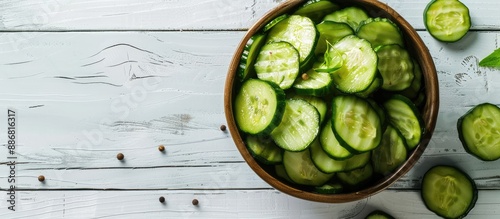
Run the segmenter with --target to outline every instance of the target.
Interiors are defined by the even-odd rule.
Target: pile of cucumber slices
[[[255,158],[263,164],[274,167],[276,175],[293,184],[300,185],[315,193],[343,193],[356,191],[391,173],[404,163],[411,152],[420,142],[425,128],[418,109],[424,101],[422,74],[418,63],[406,48],[405,40],[398,26],[389,19],[380,17],[370,17],[364,8],[353,6],[343,7],[330,0],[311,0],[291,13],[280,15],[268,23],[249,40],[241,58],[238,74],[239,83],[233,105],[235,120],[249,150]]]

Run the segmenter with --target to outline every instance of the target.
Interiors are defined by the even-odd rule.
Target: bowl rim
[[[233,114],[233,109],[232,105],[233,95],[233,86],[234,86],[241,55],[248,40],[268,22],[280,15],[298,6],[307,0],[289,0],[280,4],[266,13],[254,24],[250,27],[238,45],[229,66],[224,89],[224,109],[229,131],[236,146],[243,158],[253,171],[263,180],[274,188],[282,192],[298,198],[312,201],[328,203],[345,203],[360,200],[376,194],[386,189],[409,171],[418,161],[431,139],[436,124],[439,107],[439,92],[437,72],[431,55],[428,49],[414,28],[400,15],[393,9],[384,3],[374,0],[336,0],[342,4],[348,4],[359,5],[364,8],[368,7],[379,9],[383,11],[382,17],[386,17],[395,22],[406,37],[406,42],[411,42],[411,49],[414,53],[413,56],[420,64],[423,75],[426,99],[424,108],[421,112],[425,126],[425,131],[422,137],[421,143],[413,150],[408,158],[399,168],[389,175],[381,179],[374,185],[355,192],[340,194],[320,194],[298,189],[283,182],[264,170],[254,158],[247,149],[238,129]]]

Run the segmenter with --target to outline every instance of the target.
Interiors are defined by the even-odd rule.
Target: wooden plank
[[[223,87],[228,64],[235,47],[244,32],[100,32],[96,33],[27,33],[5,33],[0,36],[0,57],[2,69],[0,76],[0,110],[16,109],[18,116],[18,137],[17,160],[21,187],[34,189],[79,188],[101,189],[110,188],[128,189],[145,188],[269,188],[244,163],[227,132],[220,131],[219,126],[225,123],[223,108]],[[457,119],[474,105],[486,101],[500,103],[498,92],[500,76],[496,70],[479,68],[476,62],[493,50],[490,45],[497,45],[498,34],[494,32],[473,32],[461,42],[450,45],[437,42],[425,32],[420,32],[434,57],[439,73],[441,97],[440,113],[434,137],[416,168],[395,184],[393,188],[418,188],[419,179],[430,166],[437,163],[453,163],[470,173],[482,188],[500,188],[500,182],[497,170],[498,162],[482,162],[465,153],[458,139],[455,128]],[[211,179],[210,170],[219,173],[230,181],[223,186],[206,181]],[[48,183],[41,185],[35,178],[41,174],[47,175]],[[0,162],[5,163],[7,150],[0,150]],[[114,157],[120,152],[125,154],[125,162],[120,162]],[[166,153],[161,153],[156,149],[159,144],[166,145]],[[3,164],[0,168],[1,174],[8,171]],[[6,126],[0,126],[0,133],[6,133]],[[0,180],[0,187],[5,188],[6,180]],[[11,39],[20,39],[16,45]]]
[[[22,218],[107,218],[140,217],[167,218],[304,218],[363,218],[370,212],[376,209],[385,211],[397,218],[419,219],[424,218],[439,218],[426,208],[420,198],[419,192],[413,191],[402,192],[398,191],[386,191],[360,201],[342,204],[330,204],[310,202],[292,197],[273,190],[253,190],[211,191],[195,190],[193,191],[42,191],[17,191],[17,198],[16,212],[6,211],[7,203],[4,195],[0,196],[1,204],[0,217],[13,219]],[[474,209],[469,213],[469,217],[482,219],[500,217],[498,196],[500,195],[500,191],[480,191],[478,200]],[[164,196],[166,200],[165,204],[158,202],[159,196]],[[199,205],[194,207],[191,203],[193,199],[199,200]]]
[[[0,5],[0,10],[3,14],[0,18],[0,30],[28,30],[32,31],[81,30],[183,30],[246,29],[254,23],[265,13],[284,0],[203,0],[116,0],[100,1],[50,0],[37,0],[27,1],[5,0]],[[500,28],[498,21],[500,16],[496,11],[500,6],[500,2],[493,0],[484,0],[479,2],[472,0],[462,0],[470,8],[474,29],[484,29],[491,30]],[[405,17],[415,28],[424,29],[422,14],[428,1],[406,0],[382,0]]]

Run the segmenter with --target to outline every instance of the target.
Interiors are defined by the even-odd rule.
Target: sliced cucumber
[[[464,37],[471,27],[471,20],[468,7],[458,0],[432,0],[427,6],[424,12],[424,24],[431,35],[436,39],[445,42],[454,42],[459,40]]]
[[[318,112],[315,107],[304,100],[298,99],[286,99],[286,105],[283,117],[281,123],[271,132],[271,136],[278,146],[289,151],[302,151],[306,149],[316,137],[319,132],[319,123],[320,117]]]
[[[319,37],[319,34],[316,29],[314,22],[310,18],[298,15],[292,15],[277,24],[269,30],[268,38],[268,42],[279,42],[284,41],[289,43],[294,46],[297,50],[299,54],[299,58],[300,64],[301,69],[305,71],[307,66],[313,61],[315,46]]]
[[[277,24],[286,19],[291,15],[288,14],[283,14],[275,18],[269,22],[263,27],[263,31],[266,32],[268,31]]]
[[[339,5],[335,4],[328,0],[309,0],[294,13],[294,14],[308,17],[316,23],[320,22],[323,18],[326,15],[340,8]]]
[[[287,174],[292,181],[298,184],[304,185],[315,186],[320,186],[324,184],[330,180],[335,174],[326,174],[320,171],[313,163],[311,159],[309,150],[303,150],[305,151],[297,152],[285,151],[283,157],[283,164],[285,168]]]
[[[342,55],[337,51],[335,50],[330,50],[331,44],[327,42],[327,50],[324,54],[322,60],[321,58],[313,65],[313,69],[318,72],[329,73],[333,73],[342,67],[344,63]]]
[[[340,160],[332,159],[322,148],[319,142],[316,140],[311,144],[310,148],[311,158],[315,166],[321,171],[325,173],[332,173],[339,172],[348,171],[362,167],[369,163],[370,159],[370,152],[366,152],[361,154],[355,155],[347,159]]]
[[[467,152],[484,161],[492,161],[500,158],[500,108],[490,103],[484,103],[474,107],[465,114],[458,120],[457,125],[459,136],[463,146]]]
[[[337,177],[341,182],[342,183],[351,188],[359,188],[363,186],[370,180],[373,175],[373,168],[372,166],[369,162],[368,164],[361,168],[355,169],[347,172],[343,172],[337,173]]]
[[[377,67],[383,79],[382,89],[393,91],[400,91],[410,87],[414,78],[413,67],[413,63],[412,59],[407,51],[402,47],[396,44],[382,46],[376,49],[376,53],[378,57],[378,65]]]
[[[352,153],[360,153],[372,150],[379,146],[382,135],[382,124],[378,115],[369,102],[364,99],[354,96],[338,96],[333,98],[332,111],[332,129],[337,139],[344,148],[348,149]]]
[[[322,54],[326,52],[328,43],[335,44],[339,40],[346,36],[355,34],[354,33],[350,26],[345,23],[341,23],[330,21],[324,21],[316,25],[316,27],[320,35],[319,39],[317,43],[315,53],[318,54]]]
[[[331,121],[329,119],[323,127],[320,134],[320,142],[323,150],[332,158],[338,160],[343,160],[349,158],[353,156],[353,154],[343,147],[340,144],[336,138],[332,130]]]
[[[334,12],[325,16],[323,20],[327,20],[337,22],[342,22],[348,24],[353,30],[357,30],[361,22],[369,18],[369,17],[365,10],[362,9],[358,7],[348,7]]]
[[[350,35],[343,38],[333,45],[330,49],[339,53],[343,59],[343,64],[341,68],[332,74],[332,78],[338,90],[347,93],[355,93],[363,91],[369,88],[375,78],[377,71],[377,56],[369,42],[354,35]]]
[[[249,135],[246,138],[246,144],[250,152],[255,158],[263,163],[268,164],[276,164],[282,162],[282,156],[283,150],[274,143],[271,138],[261,136]]]
[[[404,137],[400,134],[398,130],[389,125],[384,132],[380,146],[372,151],[372,161],[373,167],[375,172],[384,175],[386,175],[392,172],[402,164],[406,161],[407,155],[407,151]]]
[[[298,77],[293,85],[294,90],[297,94],[317,96],[324,96],[330,92],[330,87],[332,83],[332,79],[329,73],[325,73],[317,72],[313,69],[308,70],[302,77]]]
[[[323,194],[338,194],[343,192],[344,188],[341,183],[335,182],[327,182],[327,183],[321,186],[313,188],[316,193]]]
[[[417,98],[422,87],[422,73],[421,68],[417,61],[414,58],[413,60],[413,70],[414,78],[410,86],[404,90],[400,92],[399,93],[409,98],[409,99],[413,99]]]
[[[387,113],[388,118],[390,123],[404,136],[406,144],[409,150],[413,149],[419,144],[424,131],[424,127],[421,116],[419,112],[413,103],[407,98],[401,95],[394,95],[386,101],[383,105]]]
[[[393,217],[387,213],[380,210],[375,210],[365,217],[365,219],[394,219],[394,217]]]
[[[265,42],[266,36],[265,34],[256,34],[251,37],[249,41],[246,45],[242,54],[238,71],[238,76],[241,82],[242,82],[255,75],[255,73],[254,64],[257,57],[261,48]]]
[[[327,106],[326,102],[322,99],[314,96],[306,95],[295,95],[291,98],[297,99],[301,99],[306,101],[315,107],[318,112],[320,115],[320,124],[322,124],[325,118],[327,111]]]
[[[290,44],[286,42],[276,42],[267,44],[262,47],[255,64],[255,69],[258,78],[263,80],[272,82],[278,85],[283,90],[290,88],[293,84],[295,80],[299,73],[299,55],[295,48]]]
[[[431,211],[444,218],[464,218],[470,210],[474,207],[478,197],[476,187],[474,181],[464,172],[454,167],[437,165],[431,168],[425,174],[422,181],[421,196],[427,208]]]
[[[285,94],[279,87],[271,83],[257,79],[249,79],[244,82],[235,98],[234,105],[234,114],[237,124],[241,131],[250,134],[267,134],[280,124],[282,119],[285,108]]]
[[[363,98],[367,98],[373,93],[377,91],[382,85],[383,81],[381,77],[375,77],[375,78],[372,83],[366,90],[356,93],[354,93],[355,95]]]
[[[290,178],[286,172],[285,168],[283,164],[276,164],[275,167],[275,172],[277,176],[289,182],[294,183]]]
[[[403,38],[399,29],[398,26],[388,19],[384,18],[369,18],[362,22],[357,30],[356,35],[361,38],[365,39],[370,42],[373,48],[376,48],[383,45],[397,44],[404,48]]]

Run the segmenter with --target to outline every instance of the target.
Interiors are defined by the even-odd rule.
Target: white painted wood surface
[[[424,206],[418,195],[419,181],[428,168],[439,163],[456,165],[471,174],[481,190],[477,206],[471,213],[471,218],[495,218],[499,216],[500,198],[500,161],[482,162],[465,153],[459,142],[455,126],[458,118],[474,105],[487,101],[500,104],[500,71],[478,67],[478,61],[498,47],[499,15],[495,11],[500,5],[496,0],[464,1],[471,9],[475,30],[458,43],[448,44],[437,42],[424,31],[421,19],[425,1],[385,0],[416,27],[429,48],[439,72],[441,103],[437,127],[433,138],[419,163],[389,190],[363,201],[338,205],[314,203],[297,199],[277,192],[253,173],[238,153],[228,133],[218,130],[225,121],[223,107],[223,89],[228,63],[244,32],[258,17],[282,1],[261,0],[249,1],[190,1],[153,0],[143,1],[105,1],[47,0],[19,1],[7,0],[0,3],[0,90],[0,121],[5,122],[7,108],[16,109],[18,117],[17,180],[18,212],[7,211],[6,195],[0,194],[0,218],[135,218],[139,217],[184,218],[362,218],[372,209],[386,210],[399,218],[436,218]],[[1,148],[0,160],[0,189],[7,190],[7,149]],[[0,140],[5,143],[6,125],[0,125]],[[200,207],[194,207],[190,203],[193,198],[200,199]],[[118,152],[124,153],[125,159],[122,163],[115,158]],[[160,195],[168,198],[165,206],[157,201]],[[165,154],[157,150],[157,145],[166,145]],[[37,182],[38,174],[46,177],[46,183]],[[33,22],[46,16],[42,23]]]

